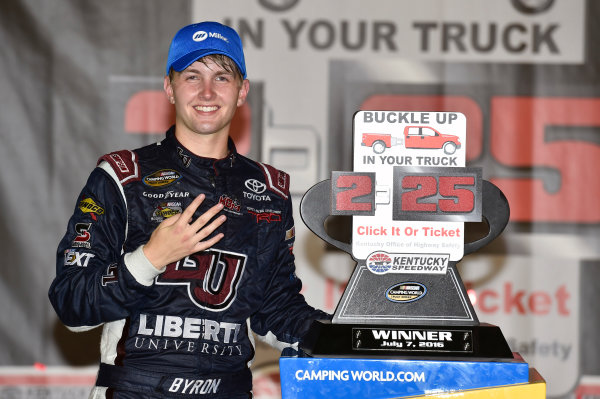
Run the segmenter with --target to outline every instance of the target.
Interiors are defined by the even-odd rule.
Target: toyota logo
[[[253,179],[248,179],[250,180],[246,180],[245,185],[247,188],[257,194],[259,194],[263,193],[266,189],[266,185],[263,183],[257,180]]]

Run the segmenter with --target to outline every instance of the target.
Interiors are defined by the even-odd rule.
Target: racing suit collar
[[[228,154],[226,157],[219,159],[203,157],[195,155],[180,143],[175,136],[175,126],[173,125],[167,130],[165,140],[163,140],[163,145],[167,145],[173,148],[174,156],[180,160],[178,160],[186,169],[194,165],[203,169],[209,167],[214,168],[216,173],[220,169],[224,169],[233,168],[236,163],[238,155],[235,145],[230,136],[228,139]]]

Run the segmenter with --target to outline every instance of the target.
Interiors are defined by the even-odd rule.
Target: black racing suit
[[[62,322],[74,330],[85,330],[104,323],[101,347],[101,364],[97,385],[111,389],[94,388],[93,397],[103,397],[107,394],[117,398],[155,397],[248,397],[251,389],[251,375],[247,366],[255,354],[250,329],[269,340],[294,344],[301,340],[312,320],[330,316],[309,306],[300,292],[301,282],[296,278],[293,252],[294,232],[288,175],[268,165],[255,162],[237,153],[230,139],[228,157],[219,160],[197,157],[177,142],[172,127],[162,142],[133,151],[122,150],[103,156],[81,193],[57,253],[57,275],[50,288],[49,297]],[[188,256],[157,271],[145,257],[141,248],[161,221],[183,211],[200,192],[207,196],[196,214],[196,218],[219,201],[228,220],[214,233],[223,232],[224,238],[208,250]]]

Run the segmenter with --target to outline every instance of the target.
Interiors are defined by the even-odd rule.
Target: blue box
[[[529,382],[529,365],[516,353],[514,359],[494,361],[487,359],[483,361],[471,360],[429,360],[362,358],[321,358],[298,355],[291,356],[284,353],[279,361],[282,395],[283,399],[367,397],[371,399],[404,397],[525,383]]]

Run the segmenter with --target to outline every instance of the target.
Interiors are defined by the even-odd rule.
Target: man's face
[[[174,101],[176,113],[176,134],[228,135],[231,122],[237,108],[245,102],[249,87],[249,83],[246,79],[242,82],[232,73],[227,71],[210,59],[206,59],[202,62],[197,61],[181,72],[174,72],[172,80],[165,76],[164,87],[168,97]]]

